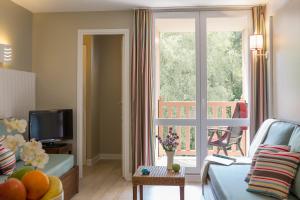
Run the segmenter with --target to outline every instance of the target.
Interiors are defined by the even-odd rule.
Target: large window
[[[154,19],[155,30],[153,36],[154,58],[155,56],[154,77],[155,92],[154,99],[155,105],[154,134],[164,137],[167,133],[169,127],[173,127],[180,137],[179,144],[174,161],[188,168],[188,173],[200,172],[201,161],[207,154],[222,153],[237,156],[247,153],[249,117],[248,61],[249,57],[248,46],[248,36],[250,32],[250,11],[242,12],[218,12],[156,13]],[[155,152],[157,165],[166,165],[166,158],[163,150],[157,143]],[[237,137],[238,142],[231,141],[225,148],[213,145],[215,141],[226,136],[230,139]],[[229,136],[223,134],[232,131]]]
[[[196,127],[194,126],[196,118],[196,98],[197,94],[196,79],[196,73],[197,69],[196,64],[197,60],[196,55],[196,15],[182,13],[176,18],[163,14],[159,17],[155,19],[155,44],[156,66],[155,70],[156,74],[155,86],[156,120],[156,134],[162,137],[166,136],[170,127],[173,127],[179,136],[179,146],[176,153],[175,161],[186,167],[190,167],[194,168],[197,166],[196,161]],[[165,153],[159,145],[156,154],[156,165],[166,165],[166,160]]]
[[[206,57],[207,62],[206,66],[207,72],[207,120],[209,127],[207,127],[208,138],[212,140],[208,142],[208,154],[218,153],[226,154],[230,156],[241,156],[246,154],[249,138],[248,130],[249,122],[249,91],[248,82],[249,78],[248,73],[248,37],[249,33],[248,26],[248,18],[242,15],[226,16],[213,15],[209,13],[203,13],[203,20],[206,20]]]

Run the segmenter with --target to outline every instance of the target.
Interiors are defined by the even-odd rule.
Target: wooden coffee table
[[[140,200],[144,199],[143,198],[143,185],[158,185],[175,186],[179,186],[180,188],[180,200],[184,200],[184,196],[185,176],[185,169],[181,168],[180,172],[176,173],[173,172],[169,170],[167,170],[167,167],[157,166],[142,166],[138,168],[138,169],[135,173],[132,178],[133,190],[133,200],[137,200],[137,188],[139,185],[140,196]],[[151,171],[149,175],[142,175],[142,172],[141,172],[143,168],[146,168]]]

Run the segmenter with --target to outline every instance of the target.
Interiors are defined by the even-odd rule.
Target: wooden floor
[[[132,187],[131,183],[124,180],[121,176],[121,161],[100,161],[95,165],[91,167],[84,167],[84,178],[80,180],[80,192],[71,200],[132,200]],[[144,200],[179,200],[179,187],[159,186],[144,186]],[[202,200],[201,195],[201,188],[200,184],[192,183],[191,184],[187,183],[185,190],[185,200]]]

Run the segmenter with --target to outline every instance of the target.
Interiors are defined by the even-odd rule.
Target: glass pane
[[[196,102],[196,59],[195,36],[195,19],[156,19],[155,24],[156,36],[155,34],[156,70],[156,93],[157,109],[158,118],[195,118]]]
[[[179,137],[178,142],[179,144],[177,148],[176,153],[174,160],[174,162],[180,164],[181,166],[188,167],[196,167],[196,127],[190,126],[158,126],[156,129],[156,135],[158,135],[162,138],[166,138],[167,137],[169,128],[172,127]],[[167,164],[167,158],[164,150],[161,144],[160,145],[157,139],[156,158],[156,165],[161,166],[166,166]]]
[[[242,156],[247,154],[247,148],[248,132],[249,128],[247,127],[224,127],[219,126],[215,127],[209,127],[207,131],[208,137],[208,155],[217,154],[225,155],[232,156],[237,157]]]
[[[208,118],[213,119],[243,118],[247,118],[248,109],[247,78],[247,71],[244,56],[245,49],[244,48],[244,42],[247,42],[244,37],[244,31],[248,23],[243,23],[246,19],[241,17],[236,19],[230,18],[212,18],[207,20],[207,92],[208,106],[207,110]]]

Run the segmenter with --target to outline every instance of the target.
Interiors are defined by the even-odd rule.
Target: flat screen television
[[[33,138],[39,141],[45,142],[49,142],[57,140],[72,139],[73,139],[73,116],[72,109],[63,109],[61,110],[36,111],[30,111],[29,114],[29,138],[31,139]]]

